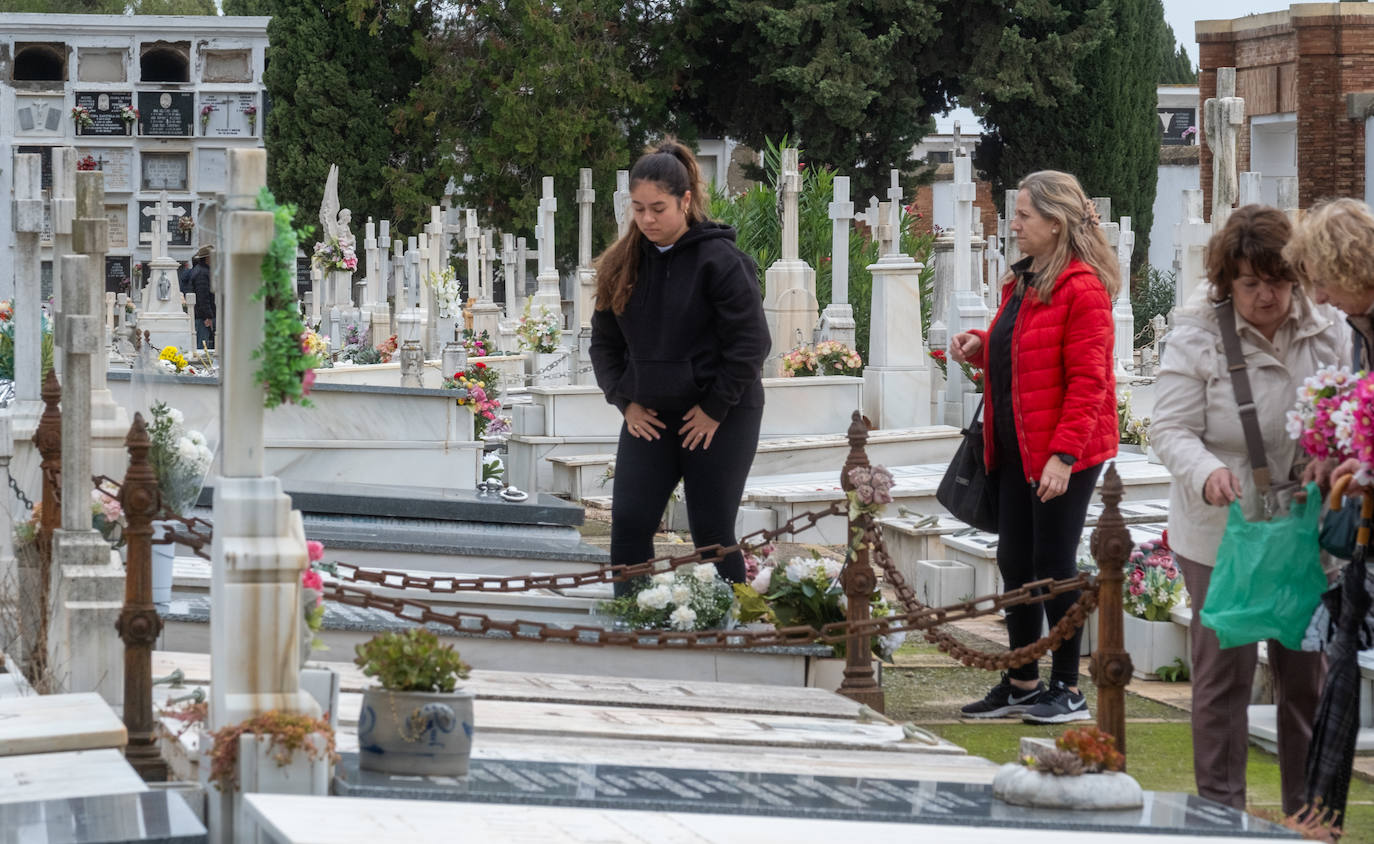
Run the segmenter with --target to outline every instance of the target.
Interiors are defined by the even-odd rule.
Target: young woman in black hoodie
[[[617,453],[610,554],[613,565],[636,565],[654,557],[652,539],[673,488],[683,480],[691,535],[697,547],[735,544],[734,527],[745,482],[757,447],[764,400],[760,369],[770,347],[755,263],[735,245],[734,229],[707,219],[706,196],[697,162],[689,149],[669,138],[638,159],[630,173],[631,222],[626,233],[598,258],[596,309],[592,317],[591,354],[598,385],[624,416]],[[717,564],[724,579],[742,583],[745,571],[742,553],[734,552]],[[628,584],[616,583],[616,594],[628,592]]]

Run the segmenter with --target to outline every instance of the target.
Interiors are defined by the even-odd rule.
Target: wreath
[[[265,314],[263,343],[253,354],[260,362],[256,375],[265,387],[264,406],[268,409],[287,403],[312,406],[307,396],[314,379],[314,369],[322,365],[322,360],[304,349],[303,340],[306,330],[297,310],[295,283],[295,258],[299,241],[309,233],[295,230],[292,221],[297,208],[291,204],[279,204],[265,186],[258,194],[257,208],[274,214],[275,235],[260,265],[264,282],[254,298],[264,301]]]

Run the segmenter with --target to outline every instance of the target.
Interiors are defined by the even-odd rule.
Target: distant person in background
[[[193,292],[191,286],[190,277],[192,269],[192,262],[182,262],[179,266],[177,274],[179,289],[182,294]]]
[[[195,310],[193,315],[196,331],[196,339],[197,349],[214,349],[216,310],[216,300],[212,289],[211,274],[209,263],[213,250],[213,246],[207,245],[201,247],[193,257],[193,265],[188,277],[190,292],[196,296]]]

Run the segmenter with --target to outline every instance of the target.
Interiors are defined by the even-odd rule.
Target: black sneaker
[[[1087,706],[1085,697],[1080,693],[1074,693],[1063,682],[1055,680],[1051,682],[1050,686],[1039,698],[1034,705],[1025,710],[1022,717],[1025,723],[1051,724],[1090,719],[1092,717]]]
[[[962,716],[976,718],[995,718],[1025,713],[1041,699],[1046,690],[1044,682],[1038,682],[1036,687],[1031,690],[1021,689],[1010,682],[1007,674],[1003,672],[1000,683],[993,687],[983,699],[961,707]]]

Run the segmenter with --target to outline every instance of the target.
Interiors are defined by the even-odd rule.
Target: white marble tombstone
[[[152,230],[150,234],[152,257],[149,279],[144,288],[139,310],[139,331],[147,333],[153,345],[158,348],[173,346],[184,353],[196,348],[193,317],[184,310],[177,275],[179,263],[167,255],[170,221],[188,213],[187,207],[169,202],[167,192],[162,191],[156,204],[143,212],[151,218]]]
[[[52,149],[51,216],[53,239],[53,274],[52,291],[54,313],[61,308],[62,286],[61,280],[62,266],[61,256],[72,253],[72,227],[75,219],[76,201],[75,189],[77,168],[77,157],[75,148],[67,146]],[[54,361],[59,359],[60,343],[54,352]],[[60,375],[62,371],[60,364],[55,364]]]
[[[34,154],[15,154],[14,159],[14,203],[13,226],[16,234],[15,299],[13,303],[13,323],[15,399],[12,412],[19,429],[35,426],[42,409],[41,394],[41,265],[40,240],[43,227],[43,202],[41,184],[41,156]]]
[[[1245,111],[1243,99],[1236,96],[1236,69],[1232,67],[1217,68],[1216,85],[1216,97],[1207,99],[1203,107],[1207,145],[1213,154],[1213,183],[1211,223],[1214,231],[1221,231],[1238,197],[1239,190],[1237,170],[1237,138],[1244,124]]]
[[[876,263],[868,267],[872,277],[872,293],[869,359],[864,371],[863,404],[864,413],[877,428],[903,428],[931,424],[931,370],[922,330],[919,281],[923,266],[912,258],[902,253],[898,236],[898,249],[882,255]],[[875,202],[870,201],[869,221],[871,226],[876,223]]]
[[[484,247],[484,238],[482,230],[479,226],[475,209],[467,209],[465,233],[467,241],[467,255],[469,279],[469,295],[476,295],[477,301],[472,305],[473,329],[478,336],[485,331],[489,337],[494,339],[500,334],[500,307],[493,302],[491,285],[484,272],[482,254]]]
[[[1239,184],[1237,208],[1251,204],[1263,204],[1262,193],[1262,173],[1255,171],[1246,171],[1239,174]]]
[[[783,371],[782,356],[792,350],[813,343],[819,308],[815,293],[815,270],[799,258],[798,227],[798,205],[801,182],[797,148],[787,148],[782,151],[779,187],[782,194],[782,240],[780,257],[765,272],[764,311],[772,342],[771,350],[764,364],[764,377],[780,375]]]
[[[975,289],[972,274],[972,221],[976,187],[972,179],[971,159],[964,154],[954,159],[954,201],[953,288],[948,298],[947,329],[951,335],[986,327],[990,319],[988,307],[981,293]],[[958,365],[949,365],[947,369],[943,423],[960,427],[967,423],[967,413],[972,411],[971,403],[975,388]]]
[[[561,314],[561,294],[559,286],[559,277],[555,262],[555,217],[557,209],[557,201],[554,195],[554,180],[552,176],[544,176],[542,182],[542,197],[539,203],[539,224],[537,228],[539,267],[537,278],[538,287],[531,309],[535,314],[545,309],[554,314]]]
[[[1277,207],[1289,217],[1291,223],[1296,224],[1298,219],[1299,207],[1298,181],[1297,177],[1281,177],[1276,180],[1277,196]]]
[[[1134,318],[1130,295],[1131,264],[1134,250],[1135,234],[1131,227],[1131,217],[1121,217],[1116,252],[1121,285],[1113,306],[1114,330],[1114,349],[1117,379],[1119,384],[1130,378],[1134,359]]]
[[[1175,306],[1185,306],[1205,277],[1205,249],[1212,233],[1212,227],[1202,221],[1203,195],[1201,189],[1184,189],[1182,193],[1183,221],[1175,225],[1176,271],[1176,287]]]
[[[848,295],[849,257],[849,245],[855,206],[849,195],[849,176],[835,176],[833,183],[833,198],[829,205],[829,215],[832,221],[832,243],[830,267],[831,275],[831,299],[821,316],[819,333],[822,340],[834,340],[853,348],[855,344],[856,326]]]
[[[595,385],[595,379],[590,356],[591,334],[591,319],[595,301],[596,287],[596,272],[592,265],[592,215],[596,194],[592,186],[592,169],[582,167],[579,171],[579,188],[576,194],[579,216],[578,264],[576,274],[577,291],[574,300],[574,323],[578,329],[572,365],[574,384]]]

